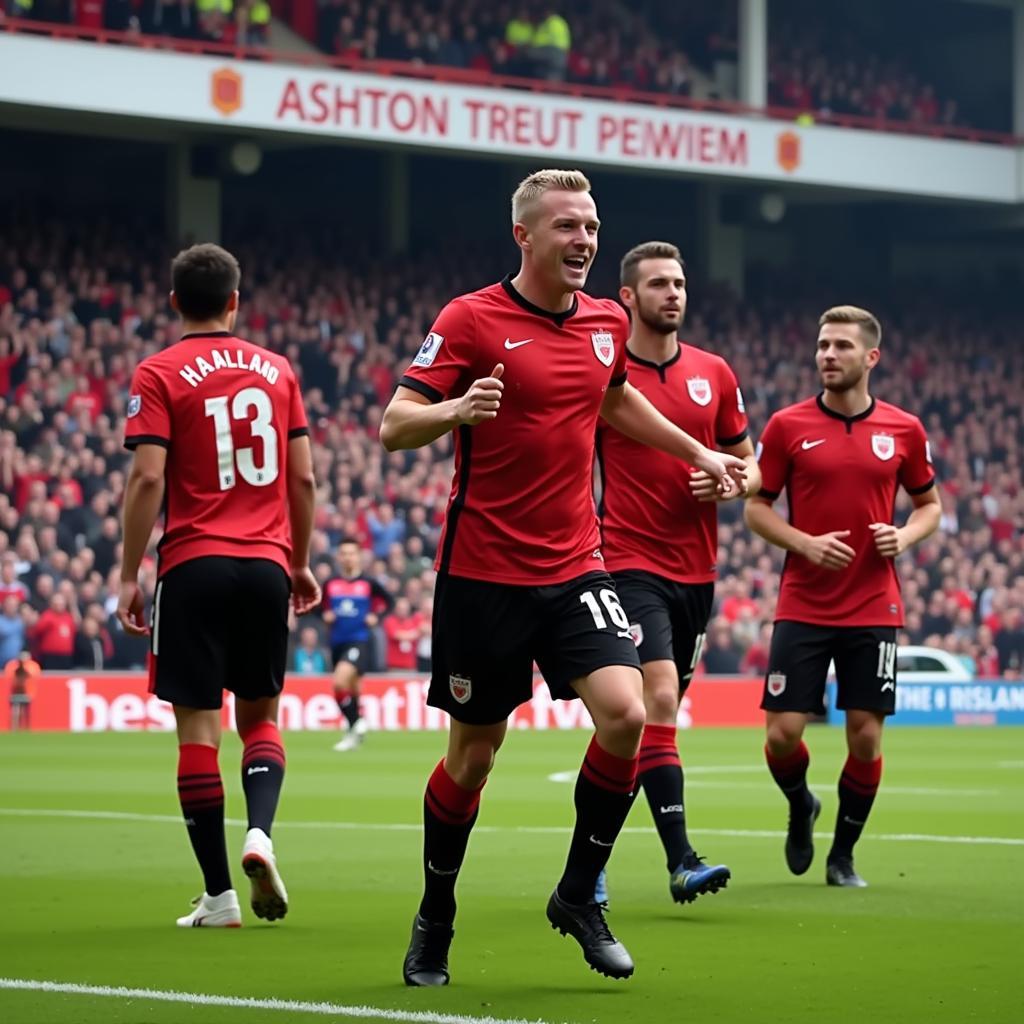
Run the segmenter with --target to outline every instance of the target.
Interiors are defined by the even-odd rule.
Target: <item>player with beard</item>
[[[722,496],[705,472],[682,473],[670,456],[638,443],[607,424],[599,425],[597,450],[603,485],[601,508],[603,554],[630,623],[642,665],[646,723],[641,741],[638,780],[644,790],[666,856],[670,895],[681,904],[726,886],[731,874],[725,865],[705,865],[690,845],[686,828],[683,772],[678,750],[676,725],[679,706],[699,661],[713,599],[717,549],[717,502],[758,492],[760,481],[738,380],[724,359],[678,340],[687,300],[685,266],[677,246],[656,240],[636,246],[622,258],[619,295],[633,317],[626,353],[631,382],[663,415],[704,444],[741,458],[747,463],[746,489]],[[594,898],[601,902],[608,894],[600,881]]]
[[[848,755],[839,780],[839,805],[833,842],[827,859],[826,882],[834,886],[861,887],[867,885],[854,869],[853,849],[867,821],[882,774],[881,742],[884,720],[896,710],[896,631],[905,622],[894,558],[932,534],[939,524],[941,508],[925,432],[918,418],[870,396],[868,377],[880,358],[881,325],[871,313],[849,305],[829,309],[820,317],[816,361],[823,389],[818,396],[780,410],[767,423],[758,451],[763,489],[747,503],[744,517],[752,530],[786,551],[762,704],[766,717],[768,769],[790,804],[785,856],[791,872],[805,874],[813,860],[813,827],[822,806],[806,785],[809,754],[802,738],[808,714],[822,708],[829,662],[835,663],[839,708],[845,712]],[[908,492],[914,508],[902,528],[892,524],[899,487]],[[785,488],[787,494],[788,522],[770,507]]]
[[[402,971],[407,985],[432,986],[449,983],[448,956],[456,910],[455,887],[484,787],[514,710],[532,697],[535,661],[555,699],[582,699],[596,724],[574,790],[576,819],[564,870],[547,904],[550,925],[577,940],[590,967],[616,979],[633,975],[633,960],[612,934],[592,894],[631,804],[644,717],[640,666],[627,619],[602,561],[591,474],[597,418],[704,470],[724,493],[744,484],[747,465],[733,456],[712,451],[668,421],[627,382],[627,316],[616,302],[588,297],[582,290],[598,248],[599,221],[587,178],[578,171],[543,170],[522,181],[512,198],[513,235],[522,256],[519,272],[496,284],[454,299],[441,311],[383,416],[380,439],[389,451],[423,447],[449,431],[455,431],[455,474],[438,555],[432,641],[433,661],[428,703],[451,714],[447,751],[428,780],[424,802],[424,890]]]

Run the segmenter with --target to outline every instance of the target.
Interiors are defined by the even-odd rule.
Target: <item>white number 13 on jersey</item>
[[[277,479],[279,472],[277,435],[272,426],[273,405],[267,394],[261,388],[249,387],[238,392],[231,403],[230,418],[227,395],[208,398],[205,403],[205,416],[213,418],[218,462],[218,477],[220,490],[228,490],[236,485],[236,467],[243,480],[253,486],[260,487],[269,485]],[[235,450],[231,429],[231,418],[248,421],[253,438],[259,438],[263,443],[264,461],[262,466],[256,466],[252,447],[243,447]],[[255,408],[255,417],[249,421],[249,408]]]

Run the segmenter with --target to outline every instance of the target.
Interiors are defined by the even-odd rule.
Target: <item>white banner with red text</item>
[[[861,190],[1005,203],[1024,200],[1021,150],[1009,145],[984,144],[697,111],[678,107],[623,103],[560,94],[511,90],[276,63],[260,63],[11,34],[0,36],[0,103],[217,126],[233,133],[288,132],[374,143],[528,158],[540,163],[571,162],[583,167],[610,165],[665,172],[821,185]]]
[[[6,683],[0,683],[0,731],[10,730],[12,707],[20,718],[16,725],[33,730],[84,732],[113,731],[170,731],[175,727],[172,707],[148,692],[146,674],[138,673],[46,673],[31,685],[29,703],[11,702]],[[422,675],[366,675],[362,681],[361,710],[371,729],[390,731],[447,729],[448,715],[426,705],[427,679]],[[758,678],[729,681],[695,679],[680,709],[680,727],[759,725],[764,717],[758,709],[762,684]],[[283,730],[339,730],[340,718],[329,676],[289,676],[281,699],[279,719]],[[538,678],[532,700],[520,707],[511,719],[513,729],[564,729],[593,726],[582,701],[555,701]],[[223,715],[225,726],[232,726],[232,696],[227,693]]]

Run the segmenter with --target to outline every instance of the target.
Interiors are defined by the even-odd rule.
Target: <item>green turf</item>
[[[4,894],[0,976],[368,1006],[397,1010],[577,1022],[818,1022],[1018,1022],[1024,1019],[1024,992],[1019,965],[1024,942],[1024,846],[884,840],[883,834],[1024,838],[1024,730],[890,730],[883,787],[856,863],[871,887],[862,891],[836,890],[823,885],[825,837],[809,875],[796,880],[784,869],[781,838],[703,834],[701,830],[781,830],[785,805],[761,766],[761,737],[754,731],[706,731],[684,735],[689,817],[699,850],[732,866],[734,880],[726,891],[681,909],[668,900],[666,870],[642,800],[611,864],[612,926],[639,965],[632,981],[611,982],[586,969],[575,943],[549,930],[543,907],[564,860],[568,834],[524,829],[568,825],[573,787],[546,776],[576,769],[588,738],[581,732],[518,733],[510,737],[485,797],[460,884],[460,911],[452,954],[453,985],[443,990],[407,990],[399,973],[420,886],[418,825],[423,784],[444,742],[438,734],[378,734],[355,754],[333,754],[329,734],[287,735],[289,768],[275,842],[292,903],[286,922],[266,926],[247,913],[242,930],[180,930],[172,924],[201,886],[175,802],[173,738],[167,735],[3,735],[0,739],[0,866]],[[326,1019],[295,1012],[163,1004],[146,1000],[0,991],[0,1022],[220,1022],[288,1024]],[[810,733],[812,784],[826,805],[818,829],[831,830],[843,739],[841,730],[818,727]],[[169,822],[11,815],[9,808],[109,811],[172,816]],[[237,738],[231,737],[223,754],[230,816],[242,817]],[[244,830],[236,824],[228,835],[236,861]],[[409,830],[373,828],[403,822]]]

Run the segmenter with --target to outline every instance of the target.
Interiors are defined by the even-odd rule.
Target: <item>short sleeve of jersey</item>
[[[433,402],[439,402],[451,396],[459,381],[473,366],[475,351],[475,327],[473,313],[469,303],[457,299],[449,303],[438,316],[407,371],[398,383],[422,394]]]
[[[748,434],[748,423],[741,391],[733,371],[727,364],[723,364],[720,376],[722,397],[719,405],[715,428],[716,443],[723,448],[736,445],[745,440]]]
[[[619,316],[622,343],[617,346],[616,356],[608,386],[619,387],[626,383],[627,375],[626,341],[631,333],[629,318],[625,311],[617,303],[611,302]]]
[[[934,483],[935,477],[932,463],[929,443],[923,425],[915,417],[908,432],[908,451],[900,471],[900,482],[906,491],[912,495],[926,493]]]
[[[171,416],[168,396],[155,371],[145,363],[141,363],[136,369],[130,389],[125,425],[125,447],[132,449],[141,444],[156,444],[168,447],[172,440]]]
[[[308,435],[309,431],[307,418],[302,399],[301,391],[296,378],[293,373],[290,377],[290,385],[291,389],[288,428],[288,440],[298,437]]]
[[[785,487],[789,468],[789,458],[786,448],[784,428],[776,415],[769,419],[757,448],[757,459],[762,477],[762,487],[759,495],[773,501],[780,495]]]

